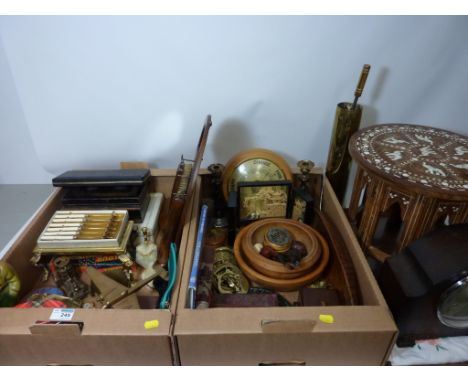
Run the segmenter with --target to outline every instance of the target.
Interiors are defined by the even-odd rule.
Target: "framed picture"
[[[239,182],[237,185],[237,217],[238,225],[241,226],[253,221],[266,218],[289,218],[291,214],[291,203],[292,181],[271,181]]]

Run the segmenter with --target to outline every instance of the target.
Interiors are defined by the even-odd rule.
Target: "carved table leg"
[[[371,177],[371,181],[368,187],[368,193],[364,208],[363,214],[359,226],[359,234],[363,248],[367,248],[372,241],[380,215],[380,208],[384,194],[384,183],[380,180]]]
[[[398,253],[410,243],[418,238],[431,229],[432,218],[436,211],[437,205],[433,199],[424,197],[419,195],[415,198],[413,198],[408,207],[406,216],[403,222],[404,225],[397,244],[396,251]]]
[[[348,218],[352,223],[356,223],[356,217],[359,207],[360,197],[362,192],[364,180],[364,172],[359,165],[358,167],[353,186],[353,189],[348,210]]]

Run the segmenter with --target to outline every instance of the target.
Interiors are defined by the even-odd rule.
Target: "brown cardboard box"
[[[181,272],[181,266],[188,236],[188,225],[186,225],[182,239],[178,264],[178,276],[173,295],[170,309],[165,310],[153,309],[132,310],[116,309],[101,310],[97,309],[76,309],[72,320],[84,323],[81,331],[75,326],[38,327],[34,324],[38,320],[48,320],[53,309],[43,308],[20,309],[16,308],[0,308],[0,365],[47,365],[51,364],[70,365],[173,365],[173,356],[171,334]],[[26,294],[33,289],[42,274],[29,263],[37,238],[54,212],[60,207],[60,190],[56,189],[21,235],[8,251],[3,259],[10,263],[19,274],[22,282],[22,293]],[[152,170],[154,191],[164,192],[166,198],[161,215],[167,213],[169,199],[176,170]],[[153,329],[145,329],[144,323],[151,320],[158,320],[159,326]],[[185,222],[190,222],[192,212],[191,208]],[[193,199],[198,198],[198,185]]]
[[[189,310],[187,303],[187,289],[192,261],[192,251],[187,251],[184,267],[174,329],[175,344],[182,365],[266,365],[291,364],[314,365],[381,365],[385,363],[396,338],[397,328],[358,243],[329,183],[326,179],[324,187],[323,210],[327,213],[338,229],[350,252],[358,278],[363,305],[357,306],[301,307],[212,308],[200,310]],[[193,213],[189,234],[191,238],[196,236],[198,213]],[[329,324],[318,320],[321,314],[333,315],[335,323]]]

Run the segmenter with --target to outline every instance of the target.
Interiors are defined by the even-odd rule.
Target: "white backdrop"
[[[300,159],[310,159],[323,166],[326,161],[336,103],[351,100],[363,63],[373,66],[361,101],[365,108],[361,126],[387,122],[426,124],[468,135],[468,18],[463,16],[407,17],[302,16],[298,17],[199,17],[195,16],[107,17],[7,17],[0,18],[0,183],[49,183],[52,177],[70,169],[115,168],[120,161],[149,161],[154,167],[175,168],[182,156],[193,158],[205,116],[212,113],[213,122],[203,162],[204,167],[214,162],[224,163],[238,151],[251,147],[264,147],[280,152],[292,166]]]

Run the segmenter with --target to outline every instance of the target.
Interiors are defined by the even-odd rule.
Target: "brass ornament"
[[[297,162],[297,166],[302,174],[298,177],[300,178],[302,183],[307,183],[309,180],[311,172],[315,166],[315,163],[309,160],[301,160]]]
[[[309,160],[301,160],[296,163],[301,173],[297,177],[299,181],[299,186],[296,192],[293,203],[292,208],[291,219],[307,223],[311,223],[313,211],[313,207],[314,200],[309,190],[312,176],[312,171],[315,167],[315,163]]]
[[[220,180],[224,171],[225,167],[223,164],[217,163],[212,163],[214,164],[210,164],[207,169],[212,175],[215,180],[214,182],[216,183],[220,183]]]
[[[89,287],[81,281],[80,276],[78,271],[71,263],[69,258],[63,256],[54,258],[53,263],[53,274],[55,282],[58,287],[64,291],[66,296],[71,298],[74,300],[81,300],[87,296],[89,292]]]
[[[357,131],[360,125],[362,113],[362,107],[357,102],[363,91],[370,69],[370,65],[364,64],[354,95],[355,97],[353,103],[342,102],[337,105],[333,129],[330,142],[329,151],[326,169],[326,174],[341,204],[344,198],[351,165],[351,158],[348,149],[349,138]]]
[[[220,294],[236,293],[247,294],[249,287],[249,282],[238,267],[233,253],[232,249],[228,247],[221,247],[215,250],[213,269],[213,283]]]
[[[348,145],[350,137],[358,130],[360,124],[362,112],[362,107],[358,104],[354,110],[351,103],[343,102],[337,105],[335,119],[330,144],[329,152],[326,169],[326,174],[340,202],[342,201],[344,197],[351,164],[351,158],[348,152]]]
[[[294,220],[299,221],[304,221],[305,211],[306,211],[307,203],[304,199],[297,197],[294,200],[294,202],[292,210],[292,214],[291,218]]]

